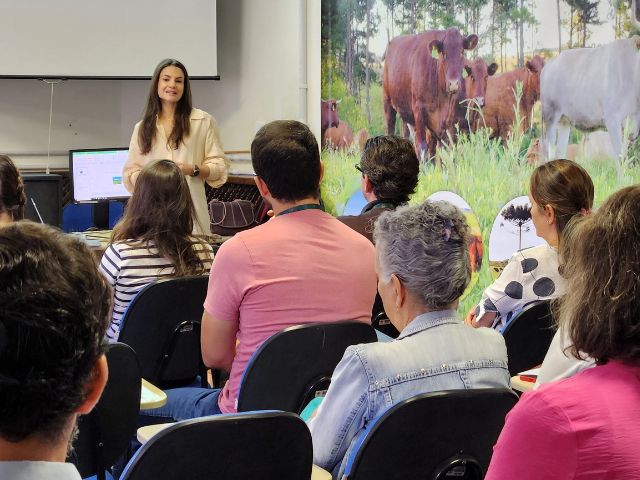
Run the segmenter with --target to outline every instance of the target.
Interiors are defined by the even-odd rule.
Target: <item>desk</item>
[[[160,407],[165,405],[167,401],[167,397],[165,392],[144,379],[142,379],[140,409],[142,410],[146,410]]]
[[[176,423],[166,423],[164,424],[159,424],[142,427],[137,430],[137,439],[141,444],[145,444],[152,436],[173,425]],[[327,471],[315,465],[312,465],[311,480],[331,480],[331,474]]]
[[[535,386],[535,382],[524,381],[520,379],[519,375],[514,375],[516,376],[511,377],[511,386],[513,389],[524,393],[533,390],[534,386]]]

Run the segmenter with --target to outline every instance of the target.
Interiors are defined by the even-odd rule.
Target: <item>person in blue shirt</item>
[[[335,478],[341,478],[348,457],[358,435],[371,422],[392,405],[416,395],[434,391],[477,388],[509,388],[506,346],[502,337],[497,331],[489,329],[474,329],[466,325],[456,313],[459,298],[470,281],[471,269],[467,245],[469,230],[461,211],[449,203],[428,201],[420,205],[406,206],[383,213],[376,222],[374,232],[379,292],[390,321],[401,333],[393,342],[364,344],[349,347],[333,373],[331,385],[324,400],[309,423],[313,441],[313,463],[332,472]]]

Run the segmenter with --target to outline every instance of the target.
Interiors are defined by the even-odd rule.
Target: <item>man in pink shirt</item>
[[[275,121],[262,127],[252,142],[251,151],[256,184],[263,198],[273,206],[274,218],[265,224],[237,234],[222,245],[216,256],[211,270],[201,332],[202,358],[208,367],[230,371],[230,379],[222,390],[188,388],[170,391],[168,407],[162,408],[176,420],[236,411],[238,393],[243,372],[251,356],[267,338],[287,327],[298,324],[347,320],[370,321],[377,281],[374,269],[374,247],[368,240],[321,209],[319,187],[323,169],[315,137],[304,124],[294,121]]]

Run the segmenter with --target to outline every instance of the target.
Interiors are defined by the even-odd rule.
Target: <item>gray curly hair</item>
[[[468,248],[469,230],[463,213],[452,204],[442,201],[427,201],[419,205],[406,206],[381,214],[375,224],[374,235],[378,259],[379,275],[384,282],[388,282],[392,274],[396,275],[412,295],[427,307],[434,310],[442,309],[454,302],[462,295],[471,278],[470,254]]]

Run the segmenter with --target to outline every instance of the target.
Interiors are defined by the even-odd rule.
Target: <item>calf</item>
[[[348,148],[353,143],[353,136],[351,128],[347,124],[342,121],[340,121],[337,127],[332,127],[327,129],[323,137],[325,146],[333,149],[344,150]]]
[[[340,100],[329,99],[327,100],[321,100],[321,138],[324,138],[325,133],[328,128],[334,127],[338,126],[340,120],[338,114],[338,105],[340,102]]]
[[[530,60],[526,62],[526,66],[489,78],[486,93],[483,114],[485,126],[492,129],[492,138],[500,138],[505,144],[515,120],[516,92],[516,82],[521,82],[523,86],[519,109],[522,120],[521,128],[524,132],[530,128],[531,114],[534,104],[540,97],[540,75],[545,64],[544,59],[537,54]]]

